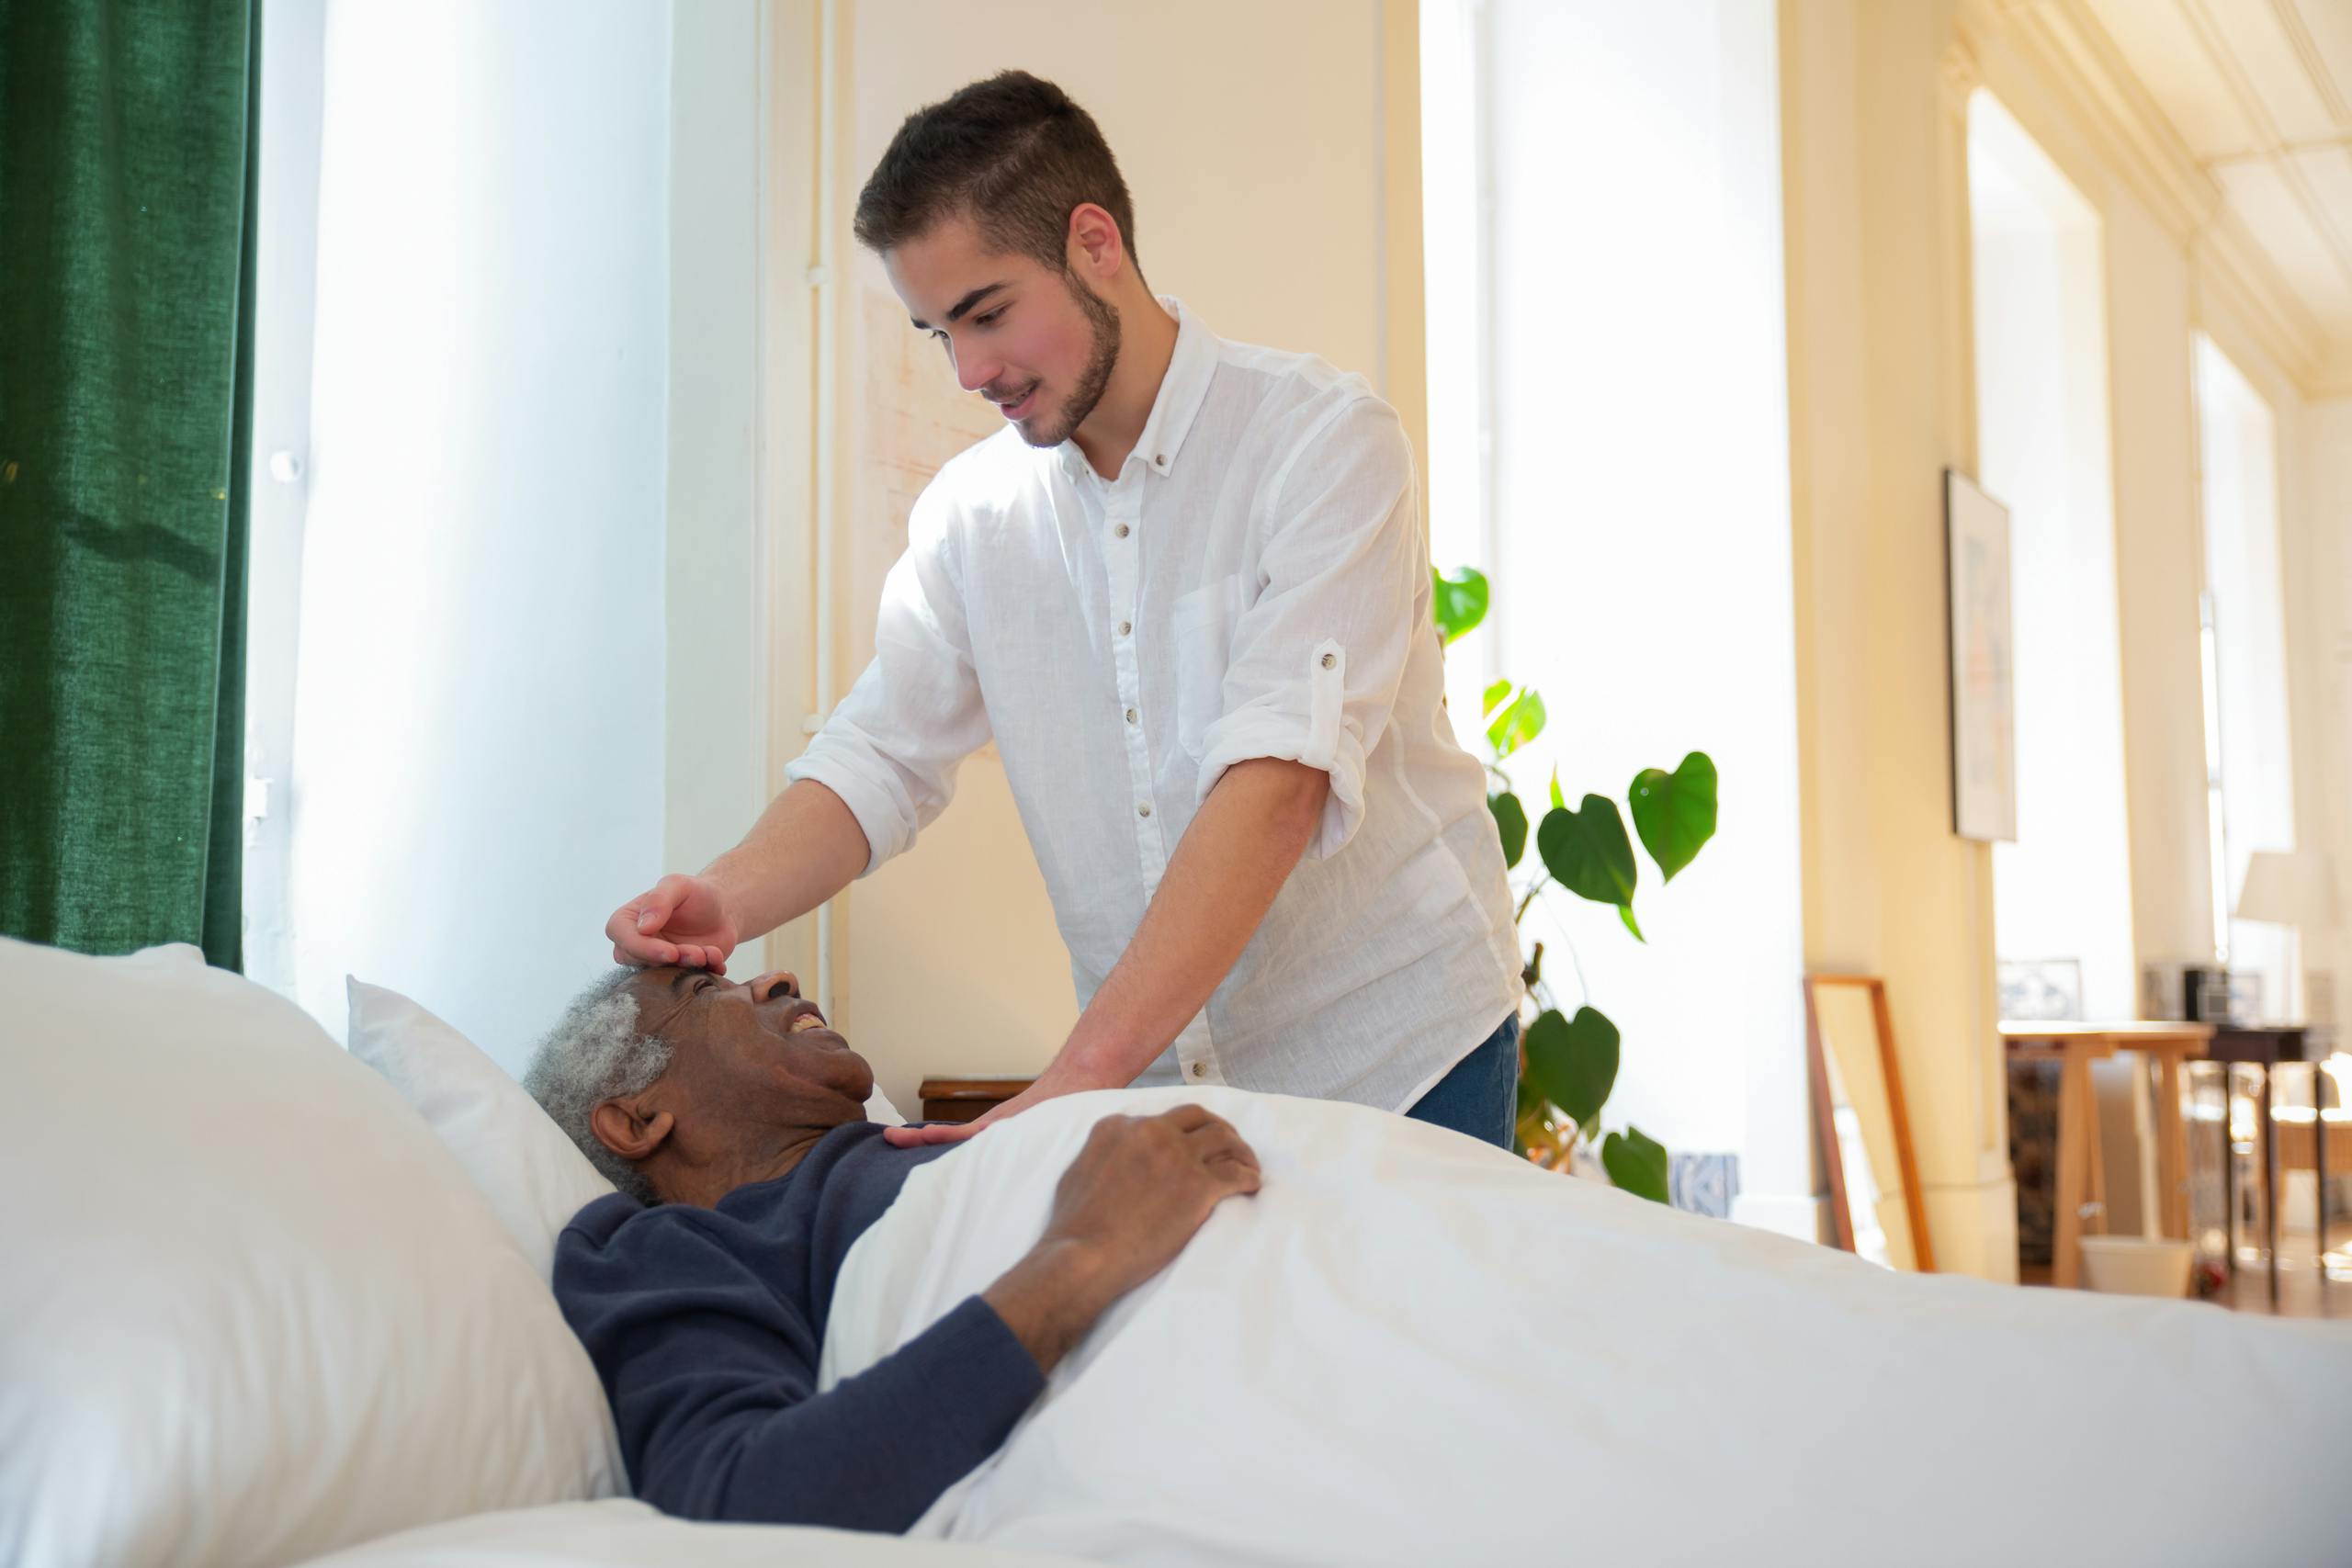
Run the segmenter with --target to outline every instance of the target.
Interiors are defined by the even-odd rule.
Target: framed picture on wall
[[[1954,818],[1955,833],[1973,840],[2016,841],[2017,830],[2013,633],[2008,511],[1956,469],[1945,470]]]

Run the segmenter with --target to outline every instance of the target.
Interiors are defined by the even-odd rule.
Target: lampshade
[[[2324,930],[2335,924],[2335,903],[2332,874],[2324,857],[2312,852],[2255,852],[2252,856],[2233,912],[2236,919],[2298,928],[2310,931]]]

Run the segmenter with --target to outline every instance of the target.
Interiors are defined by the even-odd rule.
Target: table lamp
[[[2308,851],[2278,852],[2254,851],[2233,913],[2235,919],[2294,929],[2304,942],[2315,945],[2324,940],[2335,920],[2335,882],[2325,856]]]

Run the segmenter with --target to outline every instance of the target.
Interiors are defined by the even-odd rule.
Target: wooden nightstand
[[[960,1123],[973,1122],[1000,1103],[1014,1098],[1032,1085],[1033,1078],[1008,1078],[926,1077],[919,1088],[922,1121]]]

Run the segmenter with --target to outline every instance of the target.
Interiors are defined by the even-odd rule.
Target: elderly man
[[[1045,1376],[1112,1303],[1180,1253],[1222,1198],[1258,1190],[1258,1158],[1228,1123],[1197,1107],[1103,1122],[1060,1179],[1046,1232],[1016,1265],[881,1363],[822,1393],[816,1385],[822,1333],[836,1279],[852,1245],[888,1207],[911,1170],[945,1152],[944,1146],[894,1147],[864,1117],[873,1073],[784,973],[732,984],[705,969],[618,969],[579,998],[537,1053],[525,1085],[621,1192],[585,1207],[559,1241],[553,1287],[603,1379],[638,1496],[669,1512],[698,1517],[903,1530],[944,1491],[997,1449],[1043,1388]]]

